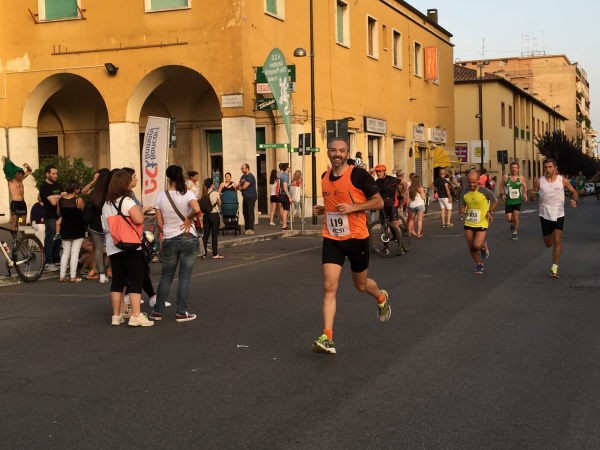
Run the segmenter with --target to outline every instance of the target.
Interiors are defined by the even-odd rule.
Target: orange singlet
[[[345,173],[335,181],[330,181],[331,168],[326,172],[322,179],[322,188],[325,210],[325,216],[323,224],[323,236],[333,240],[364,239],[369,237],[365,211],[360,211],[347,214],[339,212],[336,205],[340,203],[347,203],[351,204],[364,203],[367,199],[365,193],[353,185],[351,181],[351,176],[354,166],[349,166]]]

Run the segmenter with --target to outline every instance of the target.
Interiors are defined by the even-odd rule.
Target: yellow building
[[[554,108],[567,118],[564,130],[567,137],[575,139],[582,152],[593,155],[597,144],[595,140],[596,133],[593,129],[589,116],[590,112],[590,101],[589,84],[585,70],[577,63],[571,62],[567,56],[560,54],[556,55],[542,55],[500,58],[486,60],[484,71],[496,74],[509,80],[524,91],[548,105]],[[475,68],[482,63],[478,61],[461,61],[460,64],[468,68]]]
[[[507,163],[514,161],[519,162],[521,174],[527,178],[529,187],[532,187],[532,178],[539,177],[542,172],[541,162],[543,158],[539,154],[535,145],[535,139],[547,132],[558,130],[564,130],[566,118],[554,108],[547,105],[502,77],[484,72],[481,63],[476,71],[458,64],[454,66],[455,92],[456,153],[461,161],[460,169],[483,166],[493,176],[497,176],[499,180],[508,170]],[[483,158],[480,150],[483,146]]]
[[[282,50],[288,65],[295,65],[296,78],[292,101],[292,146],[296,146],[298,134],[310,132],[310,59],[293,57],[295,48],[310,49],[309,0],[142,0],[93,2],[88,0],[24,0],[0,3],[0,152],[19,163],[29,162],[35,169],[48,154],[82,158],[95,168],[131,166],[140,172],[140,141],[148,116],[175,118],[177,125],[177,147],[169,151],[169,161],[200,172],[202,177],[211,175],[216,169],[240,177],[240,164],[248,161],[259,182],[259,210],[266,213],[268,200],[267,183],[269,171],[290,158],[294,169],[301,167],[301,158],[282,149],[260,149],[257,144],[290,142],[278,111],[257,111],[257,95],[256,70],[274,47]],[[401,0],[348,1],[314,1],[314,78],[316,137],[316,176],[326,168],[326,121],[351,117],[349,128],[352,152],[361,151],[370,166],[383,161],[388,167],[420,172],[430,182],[435,155],[444,156],[444,151],[429,151],[437,147],[453,148],[454,138],[452,50],[451,34],[438,25],[435,9],[424,15]],[[31,205],[36,195],[32,179],[27,179],[27,203]],[[311,197],[310,158],[306,158],[307,195]],[[6,211],[7,195],[0,195],[0,208]]]

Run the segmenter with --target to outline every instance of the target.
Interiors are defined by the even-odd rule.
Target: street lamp
[[[479,127],[480,149],[480,168],[483,172],[484,166],[484,150],[483,127],[483,84],[482,82],[484,74],[483,69],[484,66],[489,64],[489,60],[483,60],[478,66],[479,69],[478,86],[479,113],[475,116],[479,119]]]
[[[309,5],[309,29],[310,51],[310,85],[311,107],[311,143],[312,185],[312,207],[316,206],[317,202],[316,194],[317,190],[316,173],[316,155],[314,149],[316,145],[315,99],[314,63],[314,43],[313,20],[313,0],[310,0]],[[294,50],[294,56],[299,57],[303,57],[307,55],[306,50],[302,48],[298,48]],[[313,210],[312,217],[312,224],[317,225],[317,216],[315,216]]]

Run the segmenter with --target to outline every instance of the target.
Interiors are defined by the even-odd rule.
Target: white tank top
[[[423,199],[420,193],[418,192],[417,192],[414,200],[410,200],[409,203],[409,207],[411,208],[415,208],[421,206],[422,206],[425,204]]]
[[[540,196],[539,209],[539,216],[551,221],[555,221],[559,218],[564,216],[564,202],[565,198],[563,180],[562,176],[558,175],[554,182],[548,182],[545,177],[540,177],[540,188],[539,192]]]

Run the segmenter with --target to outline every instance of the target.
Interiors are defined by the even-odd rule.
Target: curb
[[[301,230],[288,230],[290,231],[276,232],[259,235],[241,236],[238,238],[229,239],[219,242],[219,248],[229,248],[254,243],[289,237],[302,236]],[[311,230],[304,229],[304,236],[313,236],[321,234],[321,229],[316,230],[310,229]]]

